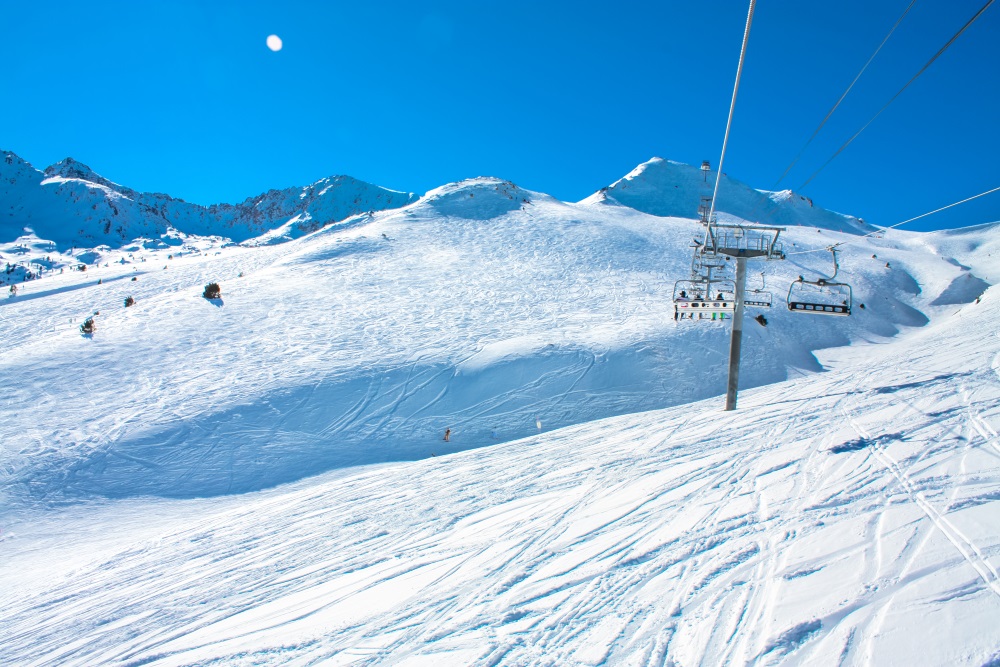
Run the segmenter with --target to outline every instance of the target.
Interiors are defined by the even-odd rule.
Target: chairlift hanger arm
[[[829,281],[835,281],[838,273],[839,273],[839,264],[837,260],[837,245],[840,244],[835,244],[828,249],[831,251],[833,262],[834,268],[834,272]]]

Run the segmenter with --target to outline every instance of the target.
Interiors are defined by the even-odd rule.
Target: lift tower
[[[713,214],[702,212],[702,221],[706,226],[705,242],[699,250],[704,255],[726,256],[736,259],[737,266],[736,275],[735,306],[731,336],[726,402],[725,410],[734,410],[736,406],[743,326],[744,299],[746,287],[746,262],[750,259],[779,260],[785,259],[782,247],[777,241],[783,228],[752,225],[718,224]],[[703,200],[702,211],[706,207]]]

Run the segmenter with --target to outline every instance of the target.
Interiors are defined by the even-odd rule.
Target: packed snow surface
[[[644,213],[650,201],[564,203],[498,179],[482,178],[445,186],[402,208],[357,215],[283,244],[241,248],[218,238],[176,234],[176,245],[156,242],[90,249],[87,271],[48,272],[0,304],[5,411],[0,430],[0,665],[545,664],[557,665],[858,664],[995,665],[1000,659],[1000,287],[1000,229],[995,225],[927,235],[894,231],[866,239],[856,218],[782,233],[788,260],[751,266],[750,287],[774,292],[767,327],[746,318],[739,410],[722,412],[729,321],[676,322],[670,304],[674,281],[687,276],[696,222]],[[832,273],[828,245],[842,241],[841,273],[854,287],[855,314],[842,319],[789,313],[782,305],[791,280]],[[33,235],[0,249],[38,257],[47,240]],[[222,299],[205,300],[201,290],[213,280],[222,286]],[[97,311],[94,335],[80,335],[80,322]]]

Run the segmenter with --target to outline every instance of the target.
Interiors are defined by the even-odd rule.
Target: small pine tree
[[[85,335],[89,335],[93,334],[96,330],[96,325],[94,321],[93,317],[88,317],[80,327],[81,333]]]
[[[217,299],[221,297],[221,289],[218,284],[213,282],[206,285],[203,294],[204,298],[209,299]]]
[[[129,307],[135,304],[135,299],[131,296],[127,296],[124,301],[124,307]]]

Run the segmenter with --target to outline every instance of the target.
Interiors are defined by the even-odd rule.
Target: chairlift
[[[771,293],[766,290],[766,284],[763,271],[761,274],[761,287],[744,291],[744,306],[762,308],[771,308],[773,299]]]
[[[735,310],[735,283],[730,280],[710,280],[703,278],[694,278],[687,280],[682,280],[675,283],[673,297],[675,320],[684,319],[725,319],[727,314],[732,314]]]
[[[788,309],[792,312],[841,316],[849,316],[851,312],[853,295],[851,286],[847,283],[835,281],[839,268],[836,256],[836,246],[829,248],[833,256],[834,272],[830,279],[821,278],[813,281],[806,280],[801,276],[790,285],[787,300]]]
[[[705,251],[729,257],[759,258],[768,260],[784,258],[783,245],[777,241],[783,228],[779,228],[755,226],[747,226],[739,224],[715,224],[709,228],[705,245]]]
[[[710,251],[702,251],[693,253],[692,264],[692,274],[704,275],[708,269],[715,270],[723,270],[727,268],[727,263],[731,261],[730,257],[724,255],[716,254]]]

